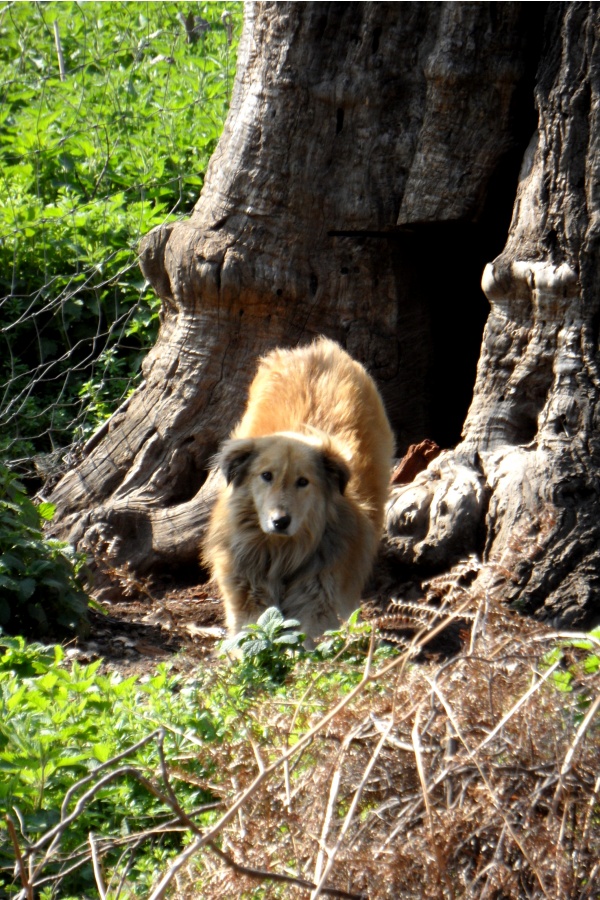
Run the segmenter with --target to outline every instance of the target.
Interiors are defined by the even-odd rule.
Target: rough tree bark
[[[484,521],[484,565],[476,583],[495,596],[557,624],[585,627],[600,619],[600,511],[598,407],[600,380],[598,347],[600,284],[599,270],[600,156],[599,152],[600,18],[597,4],[570,3],[552,11],[534,93],[540,122],[524,157],[508,240],[502,253],[484,270],[483,287],[492,307],[483,340],[472,404],[464,427],[463,441],[454,452],[437,460],[409,489],[398,489],[388,519],[396,549],[405,562],[445,561],[460,548],[460,531],[474,534],[490,497]],[[419,519],[419,527],[408,534],[409,522]]]
[[[195,562],[213,492],[207,464],[239,416],[256,357],[274,345],[294,345],[322,332],[336,339],[367,366],[382,388],[401,454],[411,442],[430,437],[448,446],[453,429],[440,427],[444,405],[458,418],[455,444],[469,403],[461,362],[479,351],[481,307],[468,282],[500,248],[494,228],[517,188],[510,180],[510,160],[525,155],[506,249],[485,270],[484,287],[491,306],[462,443],[436,460],[410,485],[395,488],[388,519],[389,545],[396,558],[417,572],[450,564],[458,555],[478,549],[486,553],[480,583],[509,600],[572,622],[588,620],[599,607],[595,591],[600,569],[595,553],[600,526],[595,425],[598,384],[597,134],[598,14],[594,3],[283,3],[248,3],[231,110],[192,218],[154,231],[141,243],[141,268],[163,301],[160,336],[144,365],[144,384],[86,446],[80,463],[54,489],[59,530],[77,544],[142,570]],[[541,54],[535,96],[539,113],[539,134],[528,147],[534,127],[532,77]],[[476,374],[466,368],[469,388]]]

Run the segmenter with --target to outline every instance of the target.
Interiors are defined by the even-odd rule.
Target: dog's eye
[[[306,487],[309,483],[307,478],[306,478],[302,476],[297,479],[296,486],[302,488],[302,487]]]
[[[266,482],[271,482],[273,477],[272,473],[270,471],[266,471],[262,473],[261,474],[261,478]]]

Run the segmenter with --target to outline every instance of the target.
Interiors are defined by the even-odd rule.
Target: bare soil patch
[[[209,659],[217,642],[225,636],[223,607],[213,583],[195,584],[177,584],[171,578],[142,580],[124,571],[103,572],[98,584],[92,588],[93,607],[90,611],[90,633],[72,642],[66,652],[83,662],[91,662],[99,658],[103,659],[102,667],[109,671],[116,671],[126,676],[135,674],[142,675],[154,671],[159,663],[170,662],[177,670],[186,671]]]

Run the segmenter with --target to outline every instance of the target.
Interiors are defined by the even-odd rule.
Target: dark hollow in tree
[[[447,449],[413,484],[395,488],[388,518],[388,550],[413,572],[448,566],[460,555],[484,548],[478,584],[490,594],[563,624],[585,626],[599,617],[600,513],[597,422],[599,297],[598,8],[594,3],[308,3],[248,3],[230,114],[192,218],[149,233],[141,247],[141,268],[163,301],[161,333],[144,366],[144,383],[97,437],[88,442],[81,462],[54,490],[59,530],[80,546],[145,571],[194,563],[214,490],[207,474],[210,457],[240,415],[257,356],[276,345],[295,345],[323,332],[367,365],[382,389],[401,453],[410,443],[431,437]]]

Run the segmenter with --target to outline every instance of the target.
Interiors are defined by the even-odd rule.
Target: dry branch
[[[568,750],[561,768],[558,782],[552,806],[552,811],[553,815],[557,815],[558,806],[561,795],[564,788],[565,778],[571,767],[574,755],[590,726],[593,719],[600,707],[600,692],[589,708],[585,716],[577,730],[576,734]]]
[[[23,888],[23,894],[26,900],[34,900],[33,886],[28,877],[13,821],[9,815],[6,815],[5,818],[11,842],[15,853],[16,865],[17,869]]]

